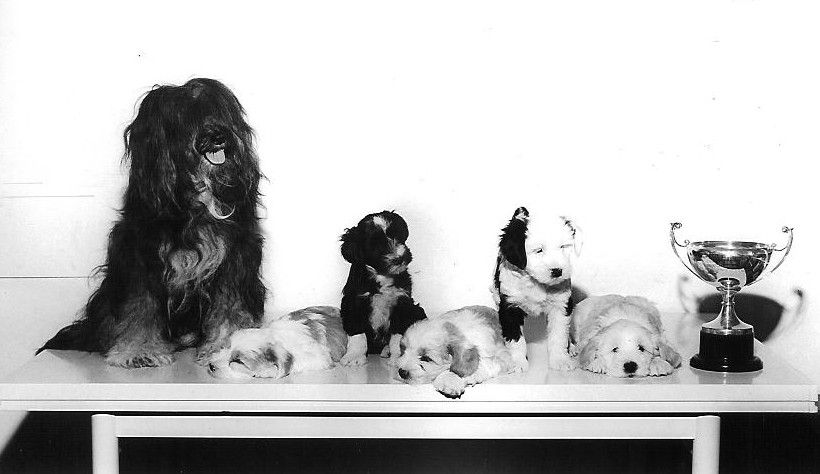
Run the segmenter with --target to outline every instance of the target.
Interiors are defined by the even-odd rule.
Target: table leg
[[[92,415],[92,452],[93,474],[115,474],[119,472],[119,459],[118,438],[116,430],[116,419],[114,415],[100,414]]]
[[[710,473],[718,474],[719,470],[720,434],[720,418],[717,416],[701,416],[696,419],[695,435],[693,439],[692,464],[692,470],[693,474]]]

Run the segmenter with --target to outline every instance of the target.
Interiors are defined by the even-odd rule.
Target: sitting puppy
[[[297,372],[328,369],[339,361],[345,350],[347,337],[342,327],[339,310],[333,307],[317,306],[295,311],[280,319],[274,320],[259,328],[242,329],[235,332],[230,336],[229,345],[217,352],[208,367],[211,375],[220,378],[242,379],[251,378],[281,378]]]
[[[655,306],[645,298],[634,296],[607,295],[598,297],[590,297],[578,304],[571,315],[571,331],[573,339],[580,350],[580,364],[583,369],[616,377],[657,376],[669,374],[681,364],[681,357],[667,342],[664,336],[659,312]]]
[[[400,343],[401,356],[398,362],[398,376],[409,384],[432,383],[436,390],[448,397],[459,398],[468,386],[475,385],[495,376],[508,373],[513,369],[511,356],[502,338],[497,312],[485,306],[470,306],[445,313],[438,317],[415,322],[406,332]]]
[[[498,307],[503,337],[512,355],[517,371],[528,371],[526,343],[522,330],[525,318],[529,316],[544,316],[548,317],[547,336],[547,348],[549,367],[553,369],[572,370],[578,366],[572,357],[574,350],[569,343],[568,327],[569,323],[568,312],[571,293],[572,254],[579,255],[582,244],[579,231],[570,220],[564,217],[539,220],[531,220],[527,208],[519,207],[501,234],[492,290]]]
[[[348,337],[347,350],[341,361],[341,365],[364,365],[367,353],[381,353],[382,357],[390,357],[390,364],[394,366],[398,356],[398,345],[406,329],[412,324],[426,317],[424,310],[413,301],[411,294],[412,281],[407,269],[412,259],[411,253],[405,242],[410,234],[405,219],[393,212],[385,211],[365,216],[355,227],[346,230],[342,237],[341,251],[343,258],[351,264],[349,275],[343,291],[341,306],[341,318]]]

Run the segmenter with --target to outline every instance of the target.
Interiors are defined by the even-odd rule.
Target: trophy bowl
[[[762,369],[762,361],[754,355],[754,328],[739,319],[734,309],[734,295],[744,287],[754,283],[775,270],[782,264],[791,249],[794,229],[784,226],[781,231],[789,236],[785,246],[779,248],[774,244],[740,241],[704,241],[679,243],[674,232],[683,226],[680,222],[671,223],[670,238],[672,247],[678,258],[690,272],[703,281],[716,287],[722,295],[721,311],[716,318],[701,327],[699,353],[692,357],[690,365],[698,369],[721,372],[750,372]],[[772,258],[775,252],[783,252],[778,262],[772,265]],[[682,259],[680,249],[685,249],[686,260]]]

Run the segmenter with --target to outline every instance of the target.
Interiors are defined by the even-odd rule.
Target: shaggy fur
[[[231,334],[229,346],[219,351],[213,358],[209,366],[209,371],[214,377],[236,379],[261,378],[279,378],[298,372],[329,369],[338,361],[345,352],[347,337],[343,329],[338,308],[318,306],[295,311],[282,318],[270,321],[261,328],[241,329]]]
[[[580,254],[581,242],[579,232],[571,220],[564,218],[544,217],[540,220],[531,220],[528,209],[519,207],[501,234],[492,290],[498,307],[502,334],[510,350],[517,370],[526,371],[529,367],[523,328],[525,318],[544,316],[548,318],[547,335],[547,348],[549,368],[568,370],[577,368],[577,361],[571,357],[575,350],[569,343],[568,327],[573,255]]]
[[[658,308],[645,298],[633,296],[608,295],[588,298],[577,305],[572,314],[571,321],[571,335],[580,350],[579,360],[582,368],[593,372],[607,374],[614,377],[657,376],[669,374],[681,364],[681,358],[677,351],[671,347],[665,338]]]
[[[169,364],[175,351],[181,347],[198,345],[197,361],[205,363],[235,329],[257,325],[263,313],[265,290],[260,278],[262,243],[257,219],[258,185],[261,176],[253,144],[253,131],[244,119],[244,110],[232,92],[223,84],[213,79],[193,79],[181,86],[157,86],[144,96],[135,120],[124,130],[125,160],[130,162],[129,178],[119,219],[110,233],[106,263],[99,268],[104,279],[92,295],[81,318],[59,332],[40,349],[73,349],[104,353],[109,364],[128,368]]]
[[[496,310],[483,306],[470,306],[446,313],[440,316],[416,322],[406,332],[400,343],[401,356],[398,362],[398,376],[404,381],[411,384],[432,383],[437,391],[450,398],[459,398],[464,392],[466,387],[474,385],[499,375],[508,373],[513,367],[510,352],[504,344]]]
[[[390,357],[390,363],[394,365],[398,355],[398,345],[402,335],[411,324],[426,317],[424,310],[412,300],[412,281],[407,269],[413,257],[406,243],[409,233],[405,220],[395,212],[385,211],[365,216],[355,227],[347,229],[342,238],[341,255],[352,265],[343,292],[341,307],[341,315],[345,330],[349,337],[347,352],[340,362],[344,365],[361,365],[366,363],[366,353],[381,353],[382,357]]]

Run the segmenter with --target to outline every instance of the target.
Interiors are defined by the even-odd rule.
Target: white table
[[[231,383],[214,379],[192,362],[191,351],[182,353],[174,365],[157,369],[124,370],[107,366],[99,355],[67,351],[46,351],[0,383],[0,410],[85,411],[96,413],[92,418],[94,472],[116,472],[118,468],[118,437],[350,438],[529,439],[693,439],[693,472],[717,472],[719,456],[719,417],[696,415],[735,412],[817,412],[817,386],[759,342],[755,351],[764,361],[764,371],[750,374],[718,374],[691,369],[687,362],[670,376],[638,379],[617,379],[584,371],[560,372],[545,369],[543,340],[530,343],[531,370],[525,374],[508,375],[468,389],[461,399],[450,400],[435,392],[431,385],[410,386],[394,380],[384,360],[372,355],[365,366],[294,375],[278,381],[255,380],[248,383]],[[697,324],[681,328],[671,316],[666,316],[668,329],[686,362],[697,349]],[[157,412],[161,415],[144,416],[100,414],[120,412]],[[179,415],[184,412],[214,413],[207,416]],[[613,418],[593,416],[599,414],[630,414]],[[253,416],[231,416],[225,413],[257,413]]]

